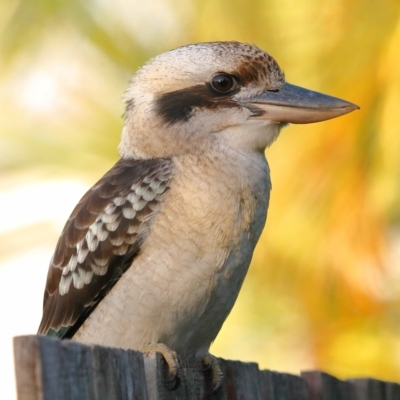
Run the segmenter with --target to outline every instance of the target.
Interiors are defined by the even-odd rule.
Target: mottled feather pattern
[[[71,337],[94,308],[131,264],[140,249],[143,238],[149,229],[152,215],[157,211],[161,196],[168,190],[172,169],[171,159],[130,160],[121,158],[107,174],[86,193],[75,208],[66,224],[59,240],[49,268],[44,300],[44,310],[43,317],[39,330],[40,334],[55,334],[62,337]]]

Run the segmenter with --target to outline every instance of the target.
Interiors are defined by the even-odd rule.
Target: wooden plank
[[[400,384],[391,382],[385,382],[385,395],[384,400],[400,400]]]
[[[309,400],[310,396],[307,384],[302,377],[294,375],[285,373],[272,372],[273,384],[274,400],[287,399],[305,400]]]
[[[37,336],[26,336],[14,338],[15,368],[18,400],[176,400],[181,399],[244,400],[248,399],[279,400],[400,400],[400,384],[368,378],[343,381],[323,372],[317,371],[304,372],[299,376],[271,371],[260,371],[257,364],[219,359],[224,375],[222,389],[216,394],[212,395],[212,386],[211,371],[204,371],[201,361],[196,359],[181,359],[180,386],[174,390],[175,382],[168,382],[168,367],[160,354],[152,354],[144,355],[139,352],[99,346],[87,346],[73,341]]]
[[[13,338],[14,356],[18,400],[43,400],[42,385],[41,364],[39,356],[39,351],[38,338],[35,336],[22,336]]]
[[[368,400],[381,399],[386,400],[384,396],[385,388],[384,382],[373,379],[366,378],[364,379],[353,379],[349,380],[353,385],[355,390],[355,394],[356,400]]]
[[[380,381],[375,379],[369,378],[353,379],[349,380],[354,386],[357,400],[373,400],[377,399],[388,400],[400,400],[400,384],[390,382]]]
[[[307,371],[301,373],[301,377],[306,381],[310,394],[310,400],[355,400],[357,399],[354,387],[350,382],[340,380],[324,372],[318,371]]]
[[[153,353],[144,356],[145,363],[146,379],[149,400],[166,400],[189,399],[203,399],[206,395],[205,376],[202,369],[202,363],[198,360],[193,358],[181,360],[180,381],[179,386],[174,390],[176,382],[172,382],[168,383],[169,378],[167,364],[159,353],[155,354]]]
[[[272,371],[267,370],[263,370],[261,371],[260,372],[260,378],[261,384],[260,382],[262,397],[263,400],[275,400],[274,388],[273,373]]]
[[[95,346],[90,347],[73,341],[37,336],[17,337],[14,341],[18,400],[103,400],[139,399],[148,400],[145,383],[143,355],[139,352]]]
[[[94,395],[93,400],[100,400],[105,399],[114,400],[127,399],[125,400],[144,399],[148,399],[145,380],[144,361],[143,354],[139,352],[130,350],[126,351],[120,349],[101,347],[103,346],[93,346],[92,351],[92,361],[93,383]]]
[[[91,352],[91,348],[82,344],[66,340],[61,341],[55,338],[39,337],[40,357],[42,366],[43,400],[57,399],[64,400],[91,400],[94,396],[92,383]]]
[[[224,376],[223,384],[221,390],[211,399],[222,400],[257,399],[266,398],[265,389],[261,382],[263,376],[256,363],[245,363],[237,361],[230,361],[219,359]]]
[[[43,400],[55,399],[66,400],[94,400],[147,399],[144,375],[144,365],[143,356],[140,352],[126,351],[119,349],[96,346],[89,347],[73,341],[62,340],[59,364],[60,365],[59,376],[54,378],[57,383],[57,392],[50,393]],[[65,379],[66,375],[70,378]]]

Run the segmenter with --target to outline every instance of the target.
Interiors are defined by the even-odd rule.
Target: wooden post
[[[165,382],[167,371],[166,363],[158,353],[145,356],[141,352],[96,346],[88,346],[69,340],[62,340],[40,336],[22,336],[14,338],[15,365],[18,400],[174,400],[182,399],[243,400],[369,400],[400,400],[400,384],[367,378],[344,381],[319,371],[303,372],[300,376],[264,370],[260,371],[257,364],[219,359],[224,375],[223,388],[216,394],[211,397],[212,383],[209,371],[203,371],[201,363],[194,359],[181,359],[180,384],[176,390],[171,390],[171,385]]]

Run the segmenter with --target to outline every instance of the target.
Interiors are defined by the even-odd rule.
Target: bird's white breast
[[[268,204],[270,185],[268,165],[263,154],[258,152],[240,152],[228,147],[176,157],[174,161],[174,175],[171,187],[163,199],[160,211],[156,215],[149,235],[144,242],[141,252],[128,270],[87,319],[74,338],[81,341],[125,348],[139,349],[150,343],[161,342],[180,353],[203,356],[216,336],[236,299],[249,265],[255,245],[264,226]]]

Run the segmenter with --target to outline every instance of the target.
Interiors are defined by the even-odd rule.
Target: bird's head
[[[305,89],[286,83],[284,74],[274,59],[265,52],[253,45],[235,42],[214,42],[194,44],[181,47],[160,55],[151,60],[136,73],[125,96],[126,106],[125,121],[120,148],[121,156],[125,158],[143,158],[166,157],[189,152],[212,145],[218,140],[243,149],[262,150],[275,140],[281,128],[288,123],[306,123],[322,121],[345,114],[358,108],[352,103]]]

